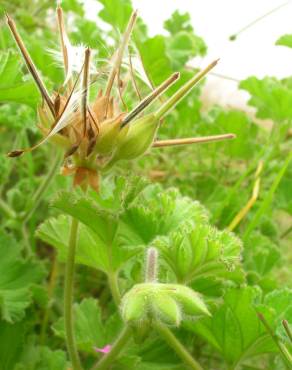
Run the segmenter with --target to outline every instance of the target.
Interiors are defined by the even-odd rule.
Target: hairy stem
[[[110,352],[103,356],[91,369],[92,370],[106,370],[113,362],[121,352],[131,337],[131,329],[129,326],[125,326],[124,328],[110,350]]]
[[[155,323],[154,326],[161,336],[173,349],[186,365],[188,365],[190,369],[197,370],[203,370],[203,369],[199,363],[193,358],[185,348],[178,340],[172,332],[164,325],[159,323]]]
[[[112,272],[108,274],[108,281],[111,293],[116,306],[120,306],[121,296],[118,284],[118,276],[116,272]]]
[[[67,258],[65,276],[64,299],[64,315],[65,327],[66,343],[73,370],[82,370],[80,361],[76,346],[74,333],[73,320],[73,302],[74,280],[75,254],[77,242],[79,221],[74,218],[72,218]]]
[[[158,273],[158,252],[156,248],[155,248],[152,247],[147,250],[146,261],[146,265],[145,282],[149,282],[151,283],[156,282]]]
[[[47,288],[48,294],[48,303],[46,308],[44,314],[41,326],[40,337],[40,344],[43,345],[45,344],[45,339],[49,320],[50,316],[50,311],[52,303],[52,299],[57,278],[58,272],[58,262],[56,254],[54,254],[53,259],[51,270],[51,272],[48,284],[48,290]]]

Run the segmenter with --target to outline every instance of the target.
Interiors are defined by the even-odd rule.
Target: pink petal
[[[105,353],[105,354],[110,352],[110,351],[112,347],[109,343],[107,346],[106,344],[106,346],[102,348],[94,347],[94,349],[96,352]]]

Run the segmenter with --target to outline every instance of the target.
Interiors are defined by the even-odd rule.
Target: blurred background
[[[220,61],[215,72],[208,76],[208,80],[203,90],[202,98],[207,106],[217,103],[225,106],[241,108],[253,114],[254,110],[247,106],[248,94],[242,91],[239,92],[237,86],[239,81],[253,75],[262,78],[267,75],[282,78],[291,75],[292,65],[292,55],[289,49],[276,45],[276,41],[284,34],[292,33],[292,1],[274,0],[224,0],[220,1],[210,0],[199,1],[193,0],[149,0],[133,0],[133,7],[139,10],[140,15],[147,25],[151,36],[168,33],[163,26],[164,21],[171,17],[171,14],[177,10],[182,13],[190,13],[191,21],[196,33],[202,37],[208,46],[208,51],[206,57],[193,59],[188,64],[198,67],[205,65],[209,61],[220,57]],[[96,20],[95,14],[101,9],[102,5],[93,0],[88,0],[84,2],[88,18]],[[233,34],[237,36],[235,40],[229,40]]]

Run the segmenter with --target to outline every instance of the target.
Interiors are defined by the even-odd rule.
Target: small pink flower
[[[94,349],[96,352],[105,353],[103,354],[109,353],[112,347],[110,344],[108,344],[102,348],[94,347]]]

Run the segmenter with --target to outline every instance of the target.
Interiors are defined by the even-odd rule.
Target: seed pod
[[[133,123],[122,128],[119,135],[117,139],[117,148],[113,158],[114,162],[115,161],[126,159],[134,159],[145,153],[152,144],[154,140],[159,124],[159,120],[157,120],[154,114],[150,114],[146,116],[133,121]],[[128,130],[126,136],[124,130]]]
[[[94,151],[96,154],[100,154],[104,155],[112,153],[113,149],[115,146],[117,139],[117,137],[120,132],[120,124],[122,120],[122,116],[120,116],[114,119],[111,119],[104,121],[102,125],[100,127],[100,131],[98,136],[97,139]]]
[[[153,295],[151,300],[151,304],[152,312],[159,320],[167,324],[172,325],[179,326],[181,321],[181,311],[179,306],[175,300],[169,296],[166,292],[161,291]]]
[[[125,322],[137,322],[142,321],[146,317],[148,309],[149,295],[141,289],[139,289],[139,285],[144,285],[142,284],[138,284],[132,288],[123,298],[122,302],[121,311],[122,316]]]
[[[167,284],[169,290],[169,294],[181,305],[183,312],[187,315],[195,316],[198,315],[206,315],[210,316],[210,312],[204,302],[200,297],[198,293],[194,291],[190,288],[182,285],[172,284]]]

